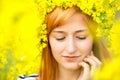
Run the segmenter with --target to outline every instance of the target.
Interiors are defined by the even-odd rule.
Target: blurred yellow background
[[[40,26],[39,21],[40,23],[40,17],[38,9],[38,6],[35,0],[0,0],[0,80],[16,80],[19,75],[23,74],[28,75],[32,73],[37,73],[39,72],[40,58],[41,51],[39,47],[39,43],[40,41],[38,35],[39,31],[38,29]],[[108,35],[109,41],[110,39],[109,48],[115,60],[113,62],[107,63],[99,73],[98,75],[96,72],[96,75],[95,80],[120,80],[120,75],[119,77],[120,71],[119,69],[120,65],[120,42],[120,11],[116,12],[116,15],[113,27],[111,29],[108,33],[111,33]]]

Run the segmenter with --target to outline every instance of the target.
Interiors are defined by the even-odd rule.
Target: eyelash
[[[77,38],[81,40],[83,40],[87,38],[85,37],[75,37]]]
[[[64,40],[65,38],[66,37],[62,37],[60,38],[56,38],[56,40]]]
[[[85,37],[75,37],[81,40],[85,40],[87,38]],[[64,37],[62,37],[60,38],[56,38],[56,40],[60,40],[58,41],[63,40],[66,38]]]

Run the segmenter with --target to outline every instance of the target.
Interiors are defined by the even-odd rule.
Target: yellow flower
[[[110,33],[111,45],[112,55],[116,57],[116,56],[120,55],[120,48],[119,50],[120,46],[118,43],[120,40],[119,36],[120,38],[120,27],[119,29],[120,24],[120,20],[117,20],[114,24],[110,32],[111,34]]]

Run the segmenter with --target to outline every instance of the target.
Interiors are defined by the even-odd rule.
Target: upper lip
[[[75,58],[79,57],[81,56],[62,56],[64,57]]]

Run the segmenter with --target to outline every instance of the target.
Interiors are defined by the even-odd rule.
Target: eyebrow
[[[64,33],[64,31],[54,31],[52,32],[60,33]]]
[[[84,32],[89,31],[86,29],[82,29],[84,30],[79,30],[75,31],[75,33]],[[52,32],[60,33],[64,33],[64,31],[54,31]]]
[[[89,30],[86,29],[82,29],[84,30],[78,30],[74,32],[76,33],[81,32],[85,32]]]

